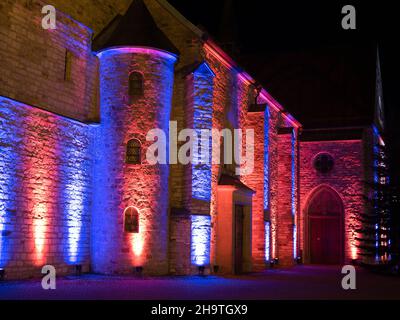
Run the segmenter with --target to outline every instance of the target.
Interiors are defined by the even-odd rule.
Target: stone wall
[[[187,121],[188,103],[189,90],[186,78],[188,70],[195,63],[201,61],[201,41],[187,26],[176,19],[173,13],[166,9],[162,2],[155,0],[146,0],[145,2],[157,25],[180,52],[176,67],[171,116],[171,120],[177,121],[177,128],[178,132],[185,128],[189,128]],[[181,164],[170,164],[170,206],[174,208],[183,208],[192,190],[185,188],[185,167]],[[178,148],[184,144],[184,142],[178,142]]]
[[[177,19],[163,1],[151,0],[145,1],[157,24],[180,51],[178,63],[173,71],[173,63],[157,55],[137,53],[104,54],[100,67],[101,77],[97,77],[99,61],[90,51],[92,32],[86,25],[98,32],[118,13],[123,13],[131,0],[99,2],[84,0],[77,3],[64,0],[41,1],[37,0],[7,1],[0,3],[0,94],[52,112],[84,121],[98,119],[98,100],[101,105],[101,123],[96,131],[96,167],[93,220],[93,245],[94,271],[107,272],[131,272],[133,266],[143,266],[146,273],[165,274],[168,270],[179,274],[190,273],[190,214],[211,214],[211,265],[215,260],[217,220],[217,190],[219,175],[226,170],[232,172],[232,168],[216,165],[202,168],[197,188],[201,189],[201,180],[206,177],[211,179],[211,195],[204,199],[193,199],[192,184],[193,172],[180,164],[168,166],[130,165],[125,164],[126,142],[134,137],[143,142],[143,151],[151,144],[144,140],[148,130],[157,127],[167,130],[168,120],[176,120],[178,132],[184,128],[254,128],[256,141],[255,170],[252,175],[240,177],[243,182],[256,191],[252,203],[252,254],[255,271],[264,267],[265,241],[264,219],[271,220],[271,257],[283,259],[288,265],[293,253],[292,224],[298,221],[299,248],[304,250],[304,211],[306,200],[315,188],[322,184],[330,185],[341,194],[346,206],[346,244],[354,240],[355,213],[360,209],[360,196],[356,191],[361,188],[362,158],[369,154],[358,141],[322,142],[303,142],[301,148],[300,214],[292,218],[297,208],[297,168],[292,166],[293,156],[289,134],[280,135],[277,129],[291,126],[275,108],[268,107],[269,114],[251,114],[246,111],[254,101],[254,87],[242,79],[238,71],[228,65],[221,56],[204,47],[198,34],[181,19]],[[72,212],[66,221],[72,234],[87,232],[73,221],[77,219],[85,225],[78,212],[85,216],[92,190],[79,178],[80,174],[90,177],[90,170],[68,162],[67,169],[54,170],[53,181],[47,182],[45,175],[22,178],[5,173],[3,179],[29,179],[28,185],[45,184],[46,188],[39,187],[29,199],[38,200],[38,206],[25,208],[22,212],[31,212],[33,222],[28,221],[26,229],[37,230],[37,238],[41,238],[44,215],[34,212]],[[85,167],[91,160],[91,155],[87,154],[93,128],[34,108],[22,107],[15,101],[4,99],[14,112],[0,110],[7,117],[18,117],[21,110],[33,110],[34,124],[23,129],[37,134],[37,153],[16,144],[17,152],[10,145],[12,130],[19,130],[14,123],[0,128],[4,133],[0,138],[11,151],[2,157],[8,161],[6,172],[10,172],[10,159],[17,158],[27,150],[33,153],[31,167],[40,171],[44,170],[36,159],[48,159],[54,162],[54,166],[63,165],[58,158],[59,147],[52,150],[49,145],[59,146],[49,139],[68,141],[74,138],[71,148],[82,146],[81,153],[76,154],[78,165],[82,156]],[[62,209],[54,203],[48,205],[40,200],[47,189],[62,193],[64,174],[85,187],[66,187],[73,200]],[[334,154],[338,161],[335,171],[328,178],[317,175],[310,164],[314,155],[323,150]],[[145,98],[132,105],[128,103],[128,78],[131,71],[142,72],[145,80]],[[140,219],[139,234],[126,234],[123,230],[123,212],[130,205],[139,209]],[[46,3],[52,3],[58,9],[57,30],[47,31],[41,28],[41,7]],[[19,197],[13,192],[3,188],[3,203],[13,203],[10,210],[3,209],[3,216],[10,220]],[[198,74],[187,76],[192,67],[204,60],[216,76]],[[72,53],[71,80],[64,80],[66,49]],[[81,252],[86,252],[89,239],[72,237],[69,247],[84,246]],[[172,216],[168,223],[168,213],[171,208],[188,208],[187,216]],[[2,245],[7,242],[13,243],[12,231],[3,229]],[[57,250],[52,248],[56,265],[64,266]],[[268,204],[265,208],[265,187],[268,174]],[[46,239],[37,241],[36,246],[45,248]],[[34,270],[25,263],[18,270]],[[101,81],[101,96],[98,97],[98,81]],[[346,246],[346,257],[350,256],[351,247]],[[24,111],[24,121],[29,118],[29,111]],[[54,228],[58,228],[58,218],[54,218]],[[83,202],[85,207],[83,211],[77,209]],[[70,127],[76,138],[66,131]],[[83,195],[82,189],[87,187],[89,191]],[[266,151],[268,151],[268,162],[266,170]],[[86,267],[88,260],[81,260]],[[27,256],[21,253],[23,262]],[[62,147],[61,156],[67,149]],[[204,198],[205,188],[201,192]]]
[[[169,271],[171,274],[182,275],[186,275],[191,273],[192,266],[191,261],[191,216],[185,212],[184,214],[176,215],[171,214],[170,220],[169,253]]]
[[[281,128],[278,132],[278,144],[280,147],[278,151],[277,166],[278,171],[277,174],[279,178],[278,183],[277,194],[274,195],[277,197],[277,205],[279,212],[276,217],[276,231],[277,253],[276,257],[279,259],[279,265],[284,266],[288,266],[293,265],[294,260],[293,253],[293,227],[294,223],[292,189],[293,186],[292,181],[292,169],[293,155],[291,146],[293,137],[293,128]]]
[[[0,95],[51,111],[58,114],[82,120],[96,118],[97,90],[96,74],[97,66],[96,58],[91,54],[91,30],[61,12],[57,12],[57,28],[53,30],[44,30],[41,25],[43,15],[41,9],[45,3],[40,1],[8,1],[0,2]],[[71,63],[71,80],[65,80],[65,63],[67,50],[72,54]]]
[[[253,173],[242,177],[242,181],[256,192],[253,196],[252,205],[252,245],[253,267],[254,271],[265,269],[265,240],[264,217],[264,177],[265,173],[264,169],[265,151],[268,152],[268,142],[264,140],[265,136],[265,122],[269,121],[265,111],[262,112],[248,113],[245,120],[245,128],[254,130],[254,142],[256,147],[254,149],[254,169]]]
[[[357,258],[356,237],[357,235],[355,230],[358,225],[356,218],[357,215],[364,210],[364,202],[363,197],[365,185],[363,181],[364,179],[364,149],[362,140],[342,140],[340,141],[301,141],[300,146],[300,227],[299,232],[300,235],[300,247],[307,262],[309,255],[307,251],[307,238],[305,232],[305,227],[307,216],[307,201],[318,187],[323,186],[328,186],[335,190],[339,195],[343,202],[344,208],[344,257],[346,261]],[[318,173],[313,164],[315,156],[322,152],[330,154],[334,160],[334,165],[332,171],[327,174]]]
[[[214,82],[213,109],[212,128],[220,131],[225,128],[229,129],[238,128],[238,123],[229,122],[229,115],[236,112],[238,115],[238,106],[232,103],[232,100],[236,94],[235,85],[237,74],[236,72],[228,67],[214,55],[209,51],[205,50],[203,52],[205,60],[212,70],[215,75]],[[220,175],[222,171],[222,166],[218,164],[213,164],[211,168],[211,197],[210,210],[212,225],[213,226],[211,234],[211,264],[215,263],[217,252],[216,252],[218,221],[217,222],[218,192],[218,183]]]
[[[133,0],[109,0],[105,1],[101,0],[81,0],[77,1],[65,0],[47,0],[43,1],[56,7],[56,9],[69,15],[74,19],[91,28],[96,35],[118,14],[123,14],[127,9],[132,1]],[[28,0],[20,0],[23,1],[30,1]]]
[[[186,118],[187,128],[195,130],[198,141],[194,146],[193,163],[185,166],[185,177],[184,181],[186,194],[184,207],[193,214],[210,214],[211,186],[211,165],[212,159],[211,136],[202,136],[202,130],[212,130],[213,102],[213,81],[214,75],[205,62],[203,63],[187,77],[187,91]],[[207,146],[205,150],[197,148],[199,144]],[[205,157],[205,152],[208,152],[209,157]]]
[[[108,273],[132,272],[133,267],[142,266],[145,273],[164,274],[168,273],[168,244],[169,168],[168,164],[150,164],[145,154],[154,141],[147,141],[146,136],[151,129],[160,128],[168,138],[174,76],[175,57],[157,50],[127,49],[106,50],[100,54],[100,89],[101,121],[96,142],[96,162],[95,189],[92,241],[92,255],[94,271]],[[123,221],[124,210],[132,206],[139,210],[139,233],[124,233]],[[128,91],[128,80],[131,72],[140,72],[143,76],[143,95],[130,102]],[[141,143],[141,164],[126,164],[126,146],[130,139],[138,139]],[[166,150],[160,149],[159,154],[168,153],[169,144],[166,139],[166,144],[160,144]]]
[[[0,254],[0,267],[5,268],[7,278],[40,277],[42,266],[49,264],[56,267],[57,274],[64,274],[74,272],[74,265],[81,264],[85,272],[89,270],[90,258],[90,235],[92,184],[92,147],[93,127],[58,116],[4,97],[0,97]]]

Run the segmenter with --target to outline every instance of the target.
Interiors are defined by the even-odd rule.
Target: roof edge
[[[248,73],[242,68],[214,41],[210,39],[206,39],[204,42],[204,48],[212,54],[228,68],[235,70],[238,72],[239,79],[248,84],[253,85],[258,82]],[[288,121],[295,127],[298,128],[302,127],[302,124],[296,119],[279,103],[269,94],[265,88],[262,88],[260,95],[262,97],[266,100],[268,105],[272,107],[277,111],[282,113],[283,117]]]
[[[179,56],[176,54],[162,49],[154,48],[156,47],[138,46],[111,46],[113,47],[108,47],[95,52],[94,53],[99,57],[104,53],[108,51],[121,51],[121,53],[134,53],[151,54],[155,54],[164,56],[167,58],[172,58],[176,61],[177,60]]]

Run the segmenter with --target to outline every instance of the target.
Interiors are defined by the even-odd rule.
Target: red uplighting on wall
[[[25,142],[25,147],[28,155],[25,159],[25,175],[30,178],[25,180],[25,187],[28,193],[27,213],[31,219],[31,235],[32,242],[30,247],[33,248],[32,255],[32,264],[35,266],[43,266],[47,261],[47,254],[49,250],[49,245],[48,241],[51,230],[48,230],[48,226],[51,225],[49,218],[52,214],[53,200],[51,194],[53,187],[53,180],[48,177],[54,177],[54,172],[48,172],[48,168],[54,168],[52,163],[53,159],[46,154],[46,139],[36,139],[31,136],[27,136]],[[34,126],[38,124],[32,120],[27,123],[31,126]],[[35,159],[42,159],[42,161],[38,161]]]
[[[134,265],[142,265],[144,261],[143,255],[144,243],[145,243],[144,239],[144,235],[143,231],[139,232],[140,233],[130,235],[130,240],[132,255],[132,261]]]
[[[35,254],[35,259],[34,263],[38,265],[42,265],[45,259],[46,231],[47,227],[46,224],[46,220],[47,210],[45,204],[39,203],[34,206],[33,213],[33,234]],[[38,201],[38,199],[35,200]]]

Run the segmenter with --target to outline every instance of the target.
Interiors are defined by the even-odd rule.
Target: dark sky
[[[330,43],[368,39],[375,38],[382,35],[382,31],[393,28],[397,25],[396,18],[396,10],[389,0],[386,5],[381,2],[363,1],[359,3],[348,1],[307,1],[231,0],[235,11],[235,24],[228,27],[236,33],[237,39],[243,50],[249,51],[293,48],[313,46]],[[221,24],[226,14],[224,10],[226,0],[194,0],[190,1],[184,0],[170,0],[169,2],[194,23],[203,25],[212,35],[217,36],[221,28]],[[355,6],[357,13],[357,31],[346,31],[341,28],[341,8],[348,3]],[[391,14],[394,19],[388,19]]]
[[[296,52],[312,52],[317,53],[330,47],[341,48],[346,51],[358,50],[355,63],[359,65],[355,70],[362,71],[364,62],[368,53],[363,54],[365,45],[375,46],[378,42],[381,52],[381,56],[384,98],[387,120],[387,135],[386,140],[390,141],[393,158],[392,168],[397,181],[400,181],[400,168],[396,168],[400,160],[400,127],[398,123],[400,119],[400,101],[398,93],[400,88],[400,52],[396,45],[400,38],[400,32],[398,12],[394,1],[305,1],[233,0],[229,1],[221,0],[168,0],[171,4],[194,24],[203,26],[212,36],[218,40],[222,38],[233,38],[240,50],[239,61],[246,61],[246,57],[251,57],[255,69],[268,68],[268,60],[271,55],[279,56]],[[357,30],[343,30],[341,26],[342,15],[341,10],[343,6],[348,4],[353,5],[356,9]],[[351,81],[355,84],[362,83],[366,75],[361,71],[357,80],[357,73]],[[302,116],[312,118],[313,114],[305,112]],[[358,95],[367,94],[365,87],[360,86],[365,90]],[[285,100],[277,94],[278,101]],[[287,104],[289,111],[294,107]],[[226,11],[227,6],[232,9]],[[365,67],[371,68],[371,64]]]

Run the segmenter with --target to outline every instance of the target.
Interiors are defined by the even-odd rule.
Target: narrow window
[[[126,161],[127,164],[141,164],[141,144],[139,140],[135,139],[130,139],[127,144]]]
[[[66,81],[70,81],[71,79],[72,58],[72,52],[68,50],[66,50],[65,53],[64,70],[64,80]]]
[[[71,76],[72,60],[73,56],[71,52],[72,51],[66,50],[65,54],[64,69],[64,79],[65,81],[69,81],[71,80]]]
[[[143,80],[143,76],[141,73],[137,72],[132,72],[129,77],[129,93],[130,101],[131,103],[134,99],[142,97],[144,95]]]
[[[124,232],[129,233],[139,233],[139,213],[137,209],[133,207],[129,207],[125,209],[124,216]]]

